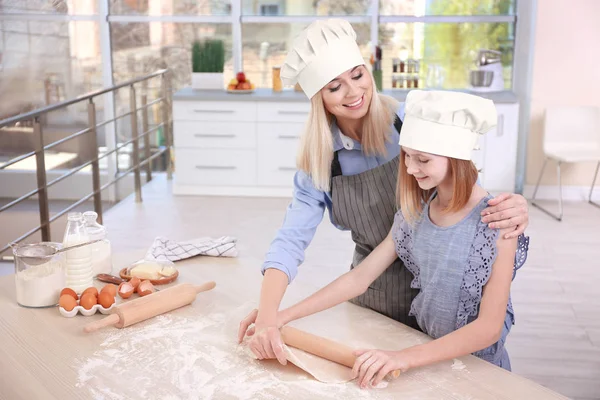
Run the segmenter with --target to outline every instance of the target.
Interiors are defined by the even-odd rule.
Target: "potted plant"
[[[224,89],[224,79],[223,74],[225,59],[225,48],[223,40],[207,40],[203,41],[194,41],[192,48],[192,87],[195,89]]]

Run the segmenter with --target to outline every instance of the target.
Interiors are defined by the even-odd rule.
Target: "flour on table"
[[[351,398],[356,399],[378,399],[377,391],[360,389],[354,382],[335,384],[325,384],[310,378],[303,372],[292,365],[280,366],[276,360],[258,361],[247,355],[246,345],[238,345],[236,341],[236,326],[245,314],[245,309],[226,313],[215,312],[214,306],[203,307],[203,315],[189,315],[197,311],[190,311],[165,314],[123,329],[110,328],[96,333],[102,337],[102,343],[92,356],[81,360],[75,365],[78,370],[78,389],[89,393],[84,397],[101,400],[159,399],[174,400],[223,398],[244,400],[293,398],[297,397],[327,399]]]
[[[450,367],[454,370],[464,370],[466,367],[466,365],[461,361],[457,359],[453,359],[453,363]]]

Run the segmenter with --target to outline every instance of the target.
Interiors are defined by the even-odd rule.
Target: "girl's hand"
[[[405,372],[410,368],[407,359],[401,351],[363,350],[359,350],[354,353],[357,357],[352,372],[352,379],[357,378],[357,383],[363,389],[367,387],[371,381],[371,386],[376,386],[384,379],[387,374],[397,370]]]
[[[490,228],[497,229],[513,228],[513,231],[505,235],[505,239],[515,238],[523,233],[528,225],[529,218],[527,201],[522,195],[503,193],[489,201],[489,206],[481,212],[483,222],[488,223]]]
[[[280,334],[281,321],[265,322],[257,320],[258,310],[253,310],[240,324],[238,335],[238,342],[241,343],[245,335],[251,337],[248,345],[251,350],[259,360],[268,359],[277,359],[283,365],[287,365],[287,360],[283,348],[283,341]]]

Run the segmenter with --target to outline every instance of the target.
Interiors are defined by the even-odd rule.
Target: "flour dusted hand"
[[[238,334],[238,343],[242,343],[245,336],[251,337],[250,341],[248,345],[251,350],[259,360],[268,359],[277,359],[283,365],[287,365],[287,359],[284,351],[283,342],[279,331],[279,327],[277,323],[272,323],[257,321],[258,311],[256,308],[240,323]]]
[[[407,360],[401,351],[364,350],[359,350],[354,353],[357,357],[352,372],[352,379],[357,378],[357,384],[364,389],[371,383],[371,386],[377,387],[380,383],[388,374],[398,370],[402,372],[406,372],[410,368]]]

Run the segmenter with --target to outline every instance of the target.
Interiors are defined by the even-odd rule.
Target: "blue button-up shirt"
[[[266,269],[273,268],[280,270],[288,275],[289,283],[297,276],[298,267],[304,260],[305,250],[312,240],[318,226],[322,220],[325,208],[329,210],[330,220],[332,220],[332,200],[329,192],[322,191],[315,188],[310,177],[303,171],[299,171],[295,174],[294,183],[293,199],[287,210],[282,227],[280,228],[267,253],[262,269],[263,274]],[[399,155],[400,150],[398,133],[392,124],[389,129],[390,140],[386,142],[386,155],[369,156],[364,154],[360,143],[342,134],[335,124],[331,127],[334,140],[334,151],[338,151],[339,161],[344,175],[355,175],[380,166],[388,162]],[[401,103],[397,113],[401,120],[404,118],[404,103]]]

